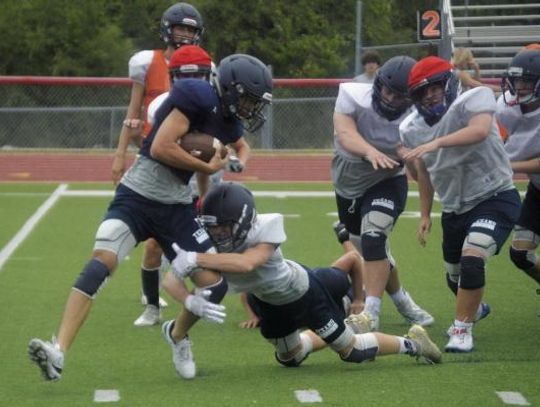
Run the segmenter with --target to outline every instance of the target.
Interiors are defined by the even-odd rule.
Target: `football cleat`
[[[400,302],[395,304],[398,311],[405,319],[410,324],[423,326],[423,327],[432,325],[434,322],[434,318],[428,312],[421,308],[413,301],[408,292],[405,291],[406,300]]]
[[[442,358],[442,354],[437,346],[429,337],[425,329],[419,325],[413,325],[409,330],[405,337],[413,341],[416,347],[416,351],[414,355],[417,360],[423,358],[427,362],[431,364],[436,364],[441,363]]]
[[[351,314],[344,320],[345,324],[351,328],[355,334],[361,334],[370,332],[378,330],[379,324],[379,318],[372,316],[365,311],[364,311],[359,314]]]
[[[173,362],[178,375],[185,379],[193,379],[196,374],[196,367],[191,349],[191,342],[187,336],[183,339],[177,342],[172,338],[171,334],[175,321],[171,320],[165,322],[162,326],[162,332],[163,336],[172,349]]]
[[[160,321],[160,309],[153,305],[146,305],[144,310],[142,314],[135,320],[133,324],[140,327],[157,325]]]
[[[30,341],[28,347],[28,353],[31,360],[38,365],[45,380],[55,381],[61,379],[64,362],[64,354],[60,349],[54,337],[51,342],[50,342],[35,338]]]
[[[446,346],[445,349],[446,352],[457,353],[465,353],[470,352],[474,349],[472,331],[472,327],[459,327],[453,326],[449,341]]]
[[[481,302],[475,315],[474,323],[475,323],[485,318],[490,314],[491,310],[489,304],[485,303],[486,302]],[[452,334],[453,326],[453,323],[447,330],[447,335],[449,338]]]

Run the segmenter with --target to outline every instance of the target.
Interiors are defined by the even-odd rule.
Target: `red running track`
[[[0,154],[0,182],[111,182],[111,169],[113,158],[111,154],[59,153],[22,153],[9,152]],[[278,182],[289,181],[330,181],[330,172],[331,154],[287,154],[255,154],[250,158],[246,170],[240,174],[227,173],[226,179],[241,181],[273,181]]]

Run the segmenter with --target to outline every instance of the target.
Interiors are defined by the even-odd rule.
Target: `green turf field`
[[[445,354],[441,366],[421,365],[408,356],[388,356],[361,365],[344,363],[329,349],[312,355],[298,369],[286,369],[275,363],[272,347],[255,331],[240,330],[238,324],[244,317],[237,295],[226,296],[227,320],[221,327],[202,321],[190,333],[199,375],[194,381],[184,381],[176,376],[168,346],[161,337],[159,327],[137,328],[131,323],[143,311],[140,302],[140,247],[130,255],[98,297],[91,314],[66,359],[63,379],[57,383],[44,382],[26,355],[27,342],[34,336],[48,339],[56,330],[69,289],[91,253],[95,231],[111,198],[67,196],[60,198],[41,218],[0,270],[0,406],[93,406],[95,390],[118,390],[121,398],[114,406],[300,406],[294,390],[317,390],[326,406],[506,406],[495,392],[519,392],[532,406],[540,406],[540,388],[538,377],[540,370],[540,297],[535,294],[535,284],[514,268],[507,256],[507,247],[489,263],[485,300],[492,306],[492,314],[474,328],[476,351],[467,355]],[[417,219],[402,217],[392,236],[392,251],[400,267],[403,283],[418,303],[434,315],[437,321],[428,331],[441,348],[446,344],[445,332],[452,320],[454,302],[446,286],[441,256],[439,219],[434,217],[434,226],[426,248],[421,248],[414,239]],[[330,196],[317,198],[256,198],[259,212],[277,211],[285,214],[288,239],[283,248],[285,255],[311,266],[327,265],[342,253],[330,226],[336,218],[334,199]],[[58,185],[0,184],[0,251],[8,243],[55,189]],[[394,334],[404,334],[408,328],[393,306],[389,298],[385,296],[380,330]],[[294,191],[333,191],[328,184],[281,185],[277,184],[252,184],[255,190]],[[109,185],[69,185],[69,190],[110,190]],[[164,312],[164,319],[173,318],[179,308],[172,304]],[[418,210],[418,198],[409,198],[408,211]]]

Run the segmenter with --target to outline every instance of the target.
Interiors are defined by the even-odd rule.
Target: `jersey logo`
[[[193,235],[193,236],[198,243],[200,244],[209,239],[209,237],[207,233],[204,229],[201,228],[194,232]]]
[[[388,199],[382,198],[378,199],[374,199],[371,204],[373,206],[381,206],[391,210],[394,210],[394,202]]]
[[[330,321],[323,327],[314,331],[322,338],[325,338],[329,336],[335,332],[338,328],[338,326],[336,322],[332,319],[330,319]]]
[[[492,220],[488,219],[479,219],[472,224],[471,227],[483,228],[491,230],[495,230],[496,226],[496,222]]]

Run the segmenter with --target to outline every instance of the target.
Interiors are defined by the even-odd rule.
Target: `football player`
[[[332,163],[332,179],[334,184],[339,220],[350,234],[350,240],[364,257],[364,282],[366,294],[365,307],[361,315],[353,314],[346,320],[358,333],[364,318],[371,320],[370,331],[378,330],[382,297],[386,288],[399,312],[409,323],[427,326],[434,322],[434,318],[416,304],[400,283],[396,264],[391,255],[388,238],[397,220],[405,207],[408,185],[403,165],[397,157],[396,148],[400,143],[398,125],[410,111],[411,103],[407,95],[407,76],[415,60],[405,56],[396,56],[387,61],[376,73],[374,84],[346,83],[340,85],[334,113],[334,137],[335,153]]]
[[[282,215],[277,213],[257,214],[253,197],[249,190],[237,183],[227,182],[212,186],[203,201],[199,219],[219,253],[187,251],[175,245],[176,257],[172,263],[173,272],[180,280],[190,275],[200,268],[220,270],[227,279],[230,288],[235,292],[251,292],[260,311],[260,333],[274,346],[276,361],[287,367],[298,367],[311,352],[328,345],[346,362],[360,363],[366,360],[373,360],[377,355],[404,354],[425,359],[430,363],[440,363],[442,354],[421,326],[413,325],[405,338],[378,333],[355,334],[343,321],[343,317],[324,284],[311,270],[292,260],[284,258],[280,247],[286,240]],[[163,325],[164,335],[173,343],[174,320]],[[300,333],[299,329],[307,326],[311,330]],[[339,272],[338,279],[345,273]]]
[[[401,155],[416,174],[420,193],[421,219],[416,233],[421,244],[425,244],[426,235],[431,229],[430,215],[434,192],[438,193],[443,209],[442,220],[443,240],[442,244],[448,286],[456,295],[456,308],[454,322],[449,330],[450,338],[445,348],[447,352],[469,352],[473,350],[472,324],[484,314],[478,315],[485,286],[485,266],[488,259],[498,253],[510,233],[519,213],[520,199],[512,181],[512,171],[497,126],[493,117],[496,109],[495,97],[491,89],[481,86],[459,94],[459,80],[449,62],[434,55],[421,60],[413,66],[408,79],[408,88],[417,110],[410,114],[399,126],[404,147]]]
[[[133,82],[130,101],[119,139],[112,166],[112,177],[114,184],[118,184],[125,171],[126,165],[126,152],[131,141],[135,141],[139,148],[143,139],[149,134],[151,127],[147,116],[150,103],[159,95],[169,90],[170,86],[168,66],[168,62],[175,50],[184,45],[199,44],[204,30],[203,20],[198,10],[188,3],[176,3],[168,8],[163,14],[160,23],[160,36],[166,46],[165,50],[157,49],[137,52],[129,61],[129,77]],[[133,323],[137,326],[146,326],[159,323],[159,307],[168,305],[159,295],[159,279],[162,254],[162,250],[153,238],[144,243],[144,252],[141,268],[142,294],[142,302],[146,305],[144,313]]]
[[[208,163],[194,157],[180,147],[178,141],[186,134],[195,130],[215,136],[224,144],[233,143],[242,137],[244,130],[253,131],[264,123],[263,108],[271,102],[272,78],[269,69],[257,58],[242,54],[234,54],[220,61],[216,86],[200,79],[186,79],[175,82],[170,94],[157,111],[153,128],[144,140],[137,159],[122,178],[103,221],[97,230],[92,258],[84,267],[68,297],[63,318],[56,337],[50,342],[35,338],[29,342],[29,356],[40,368],[46,380],[56,380],[61,378],[65,354],[69,349],[90,311],[93,301],[101,287],[136,244],[151,237],[157,240],[169,260],[175,258],[172,242],[186,249],[203,252],[215,250],[208,236],[195,220],[196,215],[188,182],[194,172],[212,174],[227,165],[227,157],[221,158],[219,150]],[[184,378],[193,378],[196,372],[187,332],[200,316],[212,322],[223,322],[225,307],[218,305],[226,292],[226,283],[218,272],[198,268],[190,277],[198,289],[193,295],[188,292],[182,279],[166,276],[164,284],[185,305],[168,337],[173,349],[173,357],[178,373]]]
[[[504,75],[502,85],[503,94],[499,97],[497,107],[497,117],[506,128],[509,133],[509,137],[505,145],[505,149],[509,156],[514,173],[526,173],[529,179],[527,191],[522,206],[520,216],[514,229],[512,243],[510,249],[510,258],[516,266],[540,284],[540,261],[536,251],[540,242],[540,89],[540,50],[528,49],[517,54],[512,60],[508,69]]]

